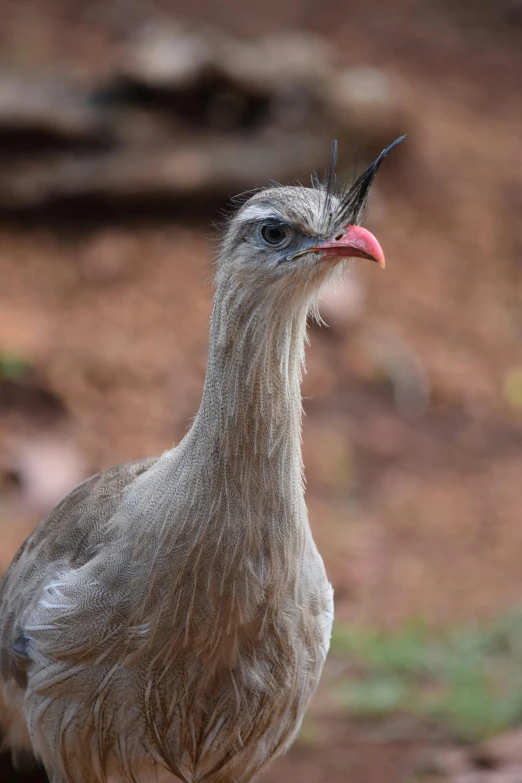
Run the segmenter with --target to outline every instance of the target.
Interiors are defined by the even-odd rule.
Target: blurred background
[[[205,370],[216,232],[211,226],[234,194],[269,180],[305,180],[328,163],[330,139],[340,139],[339,175],[348,180],[401,132],[409,138],[383,165],[372,194],[368,224],[386,249],[387,270],[359,261],[336,292],[326,291],[320,310],[330,329],[312,326],[305,381],[304,451],[311,523],[335,590],[337,622],[325,676],[294,748],[262,778],[269,783],[451,783],[520,783],[522,779],[522,399],[522,2],[518,0],[391,0],[356,1],[269,0],[255,5],[239,0],[89,0],[0,0],[0,569],[4,569],[31,529],[65,492],[94,471],[164,450],[181,438],[197,409]],[[44,783],[38,770],[15,773],[2,755],[1,781]]]

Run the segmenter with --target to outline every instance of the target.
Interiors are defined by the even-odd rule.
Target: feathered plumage
[[[189,783],[245,783],[292,742],[319,678],[328,647],[332,617],[332,592],[308,525],[300,448],[301,422],[300,376],[304,357],[306,319],[321,286],[343,260],[321,250],[323,239],[350,209],[357,217],[383,154],[346,194],[334,188],[334,173],[321,188],[273,188],[255,193],[232,217],[219,254],[207,373],[200,407],[191,429],[178,446],[159,457],[121,466],[96,475],[72,491],[26,541],[3,579],[0,596],[0,659],[4,704],[0,709],[8,746],[32,750],[43,762],[53,783],[97,783],[178,778]],[[339,243],[334,248],[349,255],[362,250]],[[368,240],[361,228],[357,241]]]

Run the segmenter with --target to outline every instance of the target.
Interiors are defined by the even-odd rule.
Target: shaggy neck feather
[[[301,430],[301,406],[300,385],[306,330],[306,306],[298,302],[288,302],[277,290],[270,291],[260,298],[234,289],[229,285],[218,287],[211,322],[209,360],[202,401],[191,435],[202,446],[206,453],[215,455],[214,468],[219,475],[227,474],[244,493],[251,494],[252,486],[258,486],[266,502],[270,492],[280,495],[301,481],[302,470],[300,444]],[[256,477],[252,471],[261,471]]]
[[[160,604],[165,608],[156,630],[166,621],[174,630],[165,655],[173,638],[184,633],[187,644],[206,652],[234,655],[226,640],[238,644],[238,628],[263,626],[267,615],[280,604],[280,595],[299,591],[300,577],[295,565],[302,562],[309,531],[304,495],[300,441],[301,429],[300,377],[305,343],[307,306],[304,296],[301,302],[273,288],[260,298],[250,295],[246,286],[233,287],[228,280],[227,285],[218,283],[211,323],[209,362],[200,409],[191,429],[180,445],[160,461],[154,472],[164,500],[158,505],[158,490],[150,483],[145,487],[155,511],[141,531],[143,544],[154,547],[153,559],[156,563],[142,608],[142,617],[148,616],[148,601],[165,595]],[[157,531],[151,536],[151,521]]]

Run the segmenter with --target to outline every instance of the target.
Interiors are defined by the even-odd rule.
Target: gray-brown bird
[[[399,138],[347,189],[337,182],[332,166],[323,183],[314,178],[311,188],[278,186],[260,190],[243,203],[228,223],[219,254],[207,371],[200,408],[190,429],[178,446],[160,456],[116,467],[88,479],[65,497],[25,542],[4,577],[0,595],[0,633],[3,698],[0,713],[7,743],[14,751],[28,749],[42,761],[53,783],[138,782],[179,779],[191,783],[244,783],[291,744],[318,683],[329,644],[333,613],[332,590],[310,531],[303,487],[300,380],[303,363],[307,316],[314,307],[321,287],[353,257],[370,258],[385,266],[379,242],[361,224],[368,194],[379,164]]]

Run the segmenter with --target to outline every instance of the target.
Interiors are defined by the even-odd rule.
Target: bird
[[[229,215],[217,255],[208,362],[199,409],[182,441],[165,453],[108,469],[84,481],[67,495],[28,537],[5,573],[0,588],[0,717],[5,745],[15,753],[31,752],[43,765],[51,783],[140,783],[181,780],[185,783],[246,783],[291,745],[318,683],[329,646],[333,617],[333,591],[311,533],[306,506],[301,441],[302,398],[300,389],[308,317],[316,311],[320,289],[356,257],[371,259],[384,268],[384,253],[377,239],[363,225],[371,185],[382,161],[404,137],[398,138],[348,187],[336,177],[337,143],[333,144],[330,165],[321,179],[314,175],[310,186],[272,184],[243,195]]]

